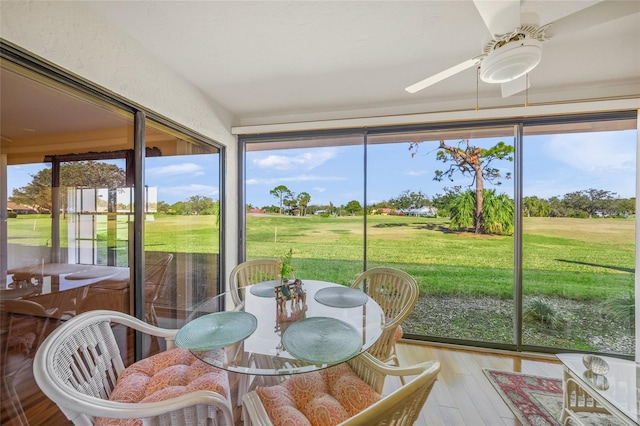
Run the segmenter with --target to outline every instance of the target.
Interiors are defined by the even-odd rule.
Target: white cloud
[[[619,132],[593,132],[591,133],[559,134],[552,137],[546,142],[545,153],[557,161],[562,162],[572,167],[588,173],[609,174],[613,172],[635,172],[635,161],[636,155],[634,142],[621,136]]]
[[[337,150],[333,148],[324,148],[320,149],[315,149],[312,151],[304,152],[294,156],[276,155],[270,155],[264,158],[253,159],[253,164],[261,168],[269,168],[279,170],[311,170],[321,165],[336,156]]]
[[[166,166],[147,168],[146,173],[150,176],[162,176],[164,177],[169,176],[184,175],[186,174],[194,176],[198,176],[204,174],[202,167],[196,164],[192,163],[182,163],[180,164],[174,164]]]
[[[301,175],[282,177],[270,178],[258,179],[260,178],[248,179],[246,181],[246,185],[277,185],[295,182],[325,181],[342,181],[347,180],[347,178],[334,176],[327,176],[311,175],[303,174]]]
[[[429,172],[425,170],[419,171],[415,171],[411,170],[404,173],[405,175],[412,176],[422,176],[429,173]]]
[[[314,187],[312,188],[315,192],[316,191],[321,193],[326,191],[326,187]]]
[[[214,186],[198,184],[191,184],[188,185],[160,187],[158,199],[163,201],[168,198],[172,199],[176,199],[180,201],[185,201],[192,196],[197,195],[209,197],[217,200],[219,196],[219,188]]]

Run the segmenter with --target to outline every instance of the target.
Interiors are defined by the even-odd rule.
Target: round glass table
[[[302,280],[280,289],[280,282],[272,281],[260,283],[240,289],[242,304],[234,306],[229,293],[222,294],[207,301],[197,308],[176,336],[176,345],[190,350],[195,356],[213,366],[237,373],[261,376],[281,376],[314,371],[347,361],[370,348],[381,335],[384,324],[384,314],[377,303],[359,290],[328,282],[311,280]],[[220,356],[220,348],[226,349],[226,356]]]

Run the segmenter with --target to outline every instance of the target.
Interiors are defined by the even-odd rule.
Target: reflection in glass
[[[6,69],[3,62],[0,81],[2,85],[1,148],[6,160],[6,180],[0,180],[8,196],[0,204],[8,213],[0,249],[0,274],[2,306],[2,329],[9,325],[1,340],[3,344],[0,357],[3,388],[0,424],[16,419],[26,424],[42,423],[33,419],[34,411],[45,411],[51,424],[65,423],[64,416],[54,407],[50,407],[33,384],[31,362],[40,342],[63,321],[77,314],[94,309],[110,309],[130,312],[130,286],[128,217],[113,220],[117,211],[109,207],[108,192],[127,187],[125,157],[133,148],[131,115],[96,101],[89,100],[80,93],[64,90],[40,76]],[[24,401],[38,401],[38,410],[23,411]],[[130,354],[127,336],[117,332],[126,354]],[[4,384],[9,385],[15,393],[6,399]],[[117,182],[110,179],[113,174],[121,177]],[[123,225],[126,232],[118,232]]]
[[[219,293],[220,243],[220,176],[221,158],[218,148],[193,141],[185,135],[176,134],[156,125],[147,127],[147,133],[157,155],[146,158],[145,163],[145,251],[145,316],[150,323],[166,328],[179,328],[194,309]],[[157,270],[161,264],[162,272],[152,275],[152,271]]]

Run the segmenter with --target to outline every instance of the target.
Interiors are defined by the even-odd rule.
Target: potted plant
[[[281,268],[280,275],[282,283],[286,283],[290,279],[295,278],[293,274],[295,269],[292,265],[292,249],[288,249],[290,250],[281,258]]]

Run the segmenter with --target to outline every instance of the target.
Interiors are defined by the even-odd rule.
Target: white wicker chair
[[[407,426],[413,425],[418,417],[436,381],[441,365],[436,361],[430,361],[406,367],[395,367],[384,364],[369,354],[364,353],[348,362],[357,375],[377,392],[381,394],[386,376],[418,376],[367,408],[356,415],[343,422],[338,426],[365,426],[384,425]],[[274,426],[267,413],[256,391],[251,391],[243,397],[245,426]]]
[[[356,279],[351,287],[360,289],[365,292],[380,305],[387,319],[381,336],[368,352],[383,362],[399,366],[399,363],[395,348],[397,330],[404,320],[413,310],[417,302],[419,294],[419,288],[414,278],[405,272],[394,268],[386,267],[374,267],[360,274]]]
[[[46,338],[36,353],[33,369],[35,380],[41,389],[75,425],[91,426],[96,418],[131,419],[140,419],[143,425],[194,425],[207,424],[208,418],[216,425],[220,410],[227,426],[233,425],[232,403],[220,394],[212,391],[200,390],[158,402],[138,403],[125,403],[107,400],[115,386],[117,378],[125,368],[112,328],[113,325],[121,324],[147,334],[164,338],[168,349],[173,348],[176,330],[158,328],[123,313],[112,311],[97,310],[81,314],[65,322]]]
[[[231,295],[235,304],[238,305],[242,302],[242,298],[238,290],[240,288],[261,282],[279,279],[282,264],[280,259],[255,259],[240,263],[230,273],[230,284]]]

